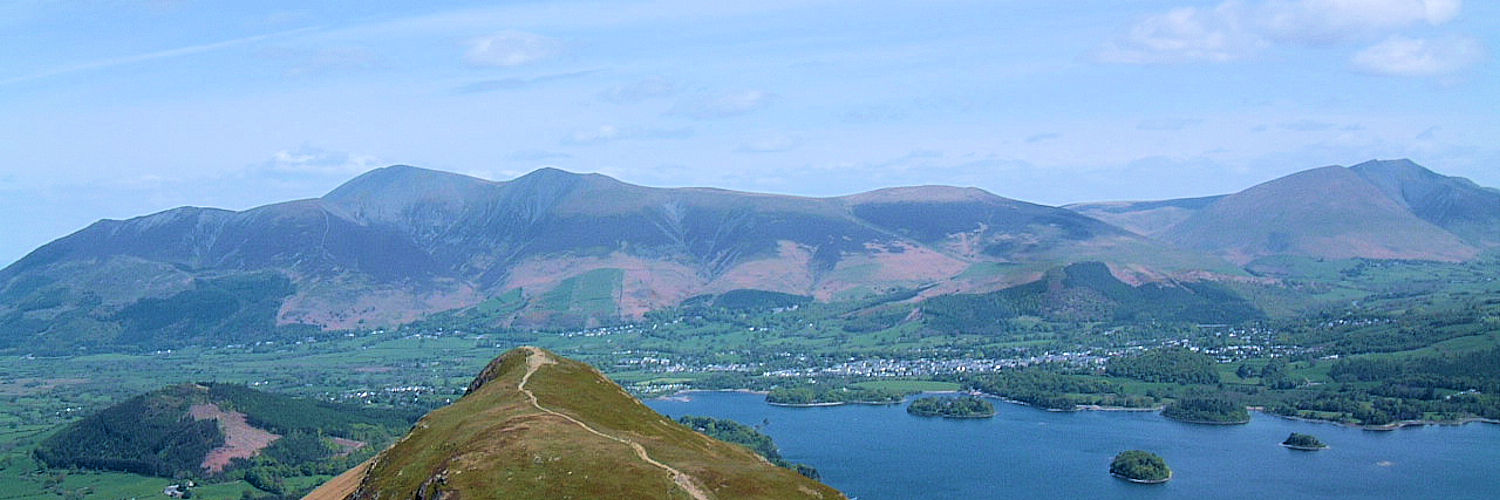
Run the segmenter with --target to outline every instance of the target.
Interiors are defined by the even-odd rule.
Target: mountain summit
[[[424,417],[404,439],[372,460],[308,495],[315,500],[394,498],[533,499],[578,498],[780,499],[842,499],[842,493],[787,468],[775,466],[749,449],[710,438],[660,415],[632,397],[594,368],[535,347],[522,347],[498,357],[476,377],[463,398]]]
[[[1067,208],[1180,246],[1214,253],[1241,264],[1266,256],[1291,255],[1326,258],[1405,259],[1459,262],[1473,257],[1484,249],[1500,245],[1500,193],[1462,178],[1440,175],[1407,159],[1383,161],[1373,160],[1350,167],[1331,166],[1295,173],[1227,196],[1146,202],[1082,203]]]

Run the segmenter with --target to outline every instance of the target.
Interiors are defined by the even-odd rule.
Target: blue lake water
[[[860,500],[1015,498],[1406,498],[1417,499],[1500,498],[1500,426],[1485,424],[1419,427],[1387,432],[1366,431],[1328,424],[1287,420],[1257,413],[1248,425],[1210,426],[1179,423],[1148,412],[1049,412],[1021,405],[996,402],[999,414],[993,419],[965,420],[913,417],[901,406],[776,407],[765,404],[762,395],[730,392],[700,392],[646,402],[668,416],[699,415],[732,419],[752,426],[767,423],[761,430],[773,437],[788,460],[816,466],[827,483]],[[1126,449],[1143,449],[1160,454],[1174,471],[1174,480],[1164,485],[1137,485],[1113,478],[1106,472],[1113,455]],[[1278,445],[1290,432],[1314,433],[1332,448],[1319,452],[1297,452]]]

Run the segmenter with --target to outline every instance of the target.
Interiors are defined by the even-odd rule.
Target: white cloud
[[[1184,7],[1145,17],[1130,27],[1124,34],[1102,45],[1095,58],[1108,63],[1145,64],[1207,62],[1225,62],[1247,58],[1268,47],[1278,44],[1311,45],[1344,44],[1375,39],[1418,25],[1442,25],[1456,18],[1462,7],[1462,0],[1267,0],[1257,1],[1227,0],[1212,8]]]
[[[536,34],[512,30],[508,30],[471,40],[465,58],[469,63],[484,66],[498,66],[505,67],[522,65],[548,59],[559,55],[563,52],[564,44],[558,39]]]
[[[702,96],[682,102],[675,106],[671,113],[682,115],[697,119],[707,119],[722,118],[744,114],[765,108],[771,105],[778,98],[775,94],[761,90],[744,90],[712,96]]]
[[[1479,40],[1468,37],[1451,37],[1434,39],[1409,38],[1401,36],[1393,36],[1387,40],[1363,50],[1354,55],[1352,62],[1357,70],[1378,75],[1420,77],[1449,75],[1467,68],[1484,60],[1486,53],[1485,47]]]
[[[1302,43],[1332,43],[1365,37],[1375,33],[1403,28],[1418,24],[1440,25],[1454,19],[1461,9],[1462,0],[1310,0],[1284,1],[1266,3],[1259,13],[1258,23],[1267,36],[1278,40]]]
[[[613,125],[604,125],[595,129],[576,131],[564,138],[562,143],[566,145],[585,145],[627,140],[668,139],[682,139],[690,137],[695,133],[691,128],[662,129],[629,127],[620,127]]]
[[[337,151],[332,151],[308,145],[303,145],[295,148],[278,151],[267,161],[260,165],[260,170],[273,174],[292,175],[344,175],[361,173],[384,165],[379,158],[368,155],[358,155]]]
[[[1175,9],[1165,13],[1147,17],[1136,24],[1123,36],[1104,45],[1096,56],[1103,62],[1133,64],[1201,62],[1223,62],[1243,58],[1264,46],[1265,42],[1243,26],[1246,16],[1243,6],[1237,2],[1227,2],[1212,9],[1202,9],[1191,7]]]

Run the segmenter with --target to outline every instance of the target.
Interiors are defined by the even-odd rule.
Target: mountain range
[[[1405,159],[1304,171],[1224,196],[1161,201],[1089,203],[1052,207],[1005,198],[974,188],[931,186],[893,188],[840,197],[814,198],[695,188],[664,189],[632,185],[599,174],[577,174],[546,168],[504,183],[401,165],[372,170],[319,197],[239,211],[185,207],[127,220],[104,220],[43,246],[0,272],[0,346],[152,345],[171,342],[244,341],[278,333],[400,324],[436,312],[476,307],[492,314],[496,325],[574,327],[626,320],[697,297],[741,290],[771,291],[828,301],[920,290],[917,300],[941,295],[994,292],[1041,280],[1050,272],[1072,264],[1097,261],[1124,284],[1173,287],[1192,282],[1256,280],[1244,267],[1270,256],[1464,261],[1500,243],[1500,191],[1438,174]]]

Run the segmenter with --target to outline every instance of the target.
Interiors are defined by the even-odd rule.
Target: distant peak
[[[504,183],[528,189],[548,189],[552,190],[565,189],[581,186],[596,188],[623,185],[627,184],[611,177],[596,173],[575,173],[552,167],[543,167]]]
[[[1408,159],[1398,159],[1394,160],[1369,160],[1349,168],[1362,175],[1383,174],[1405,174],[1440,175]]]
[[[389,194],[395,192],[409,192],[440,185],[455,186],[493,184],[489,181],[459,174],[405,165],[393,165],[372,170],[358,176],[325,195],[324,199],[329,200],[349,199],[375,195]]]
[[[912,202],[958,202],[967,201],[998,200],[1003,198],[978,188],[972,187],[961,187],[937,185],[885,188],[843,197],[849,201],[855,203],[889,203]]]

